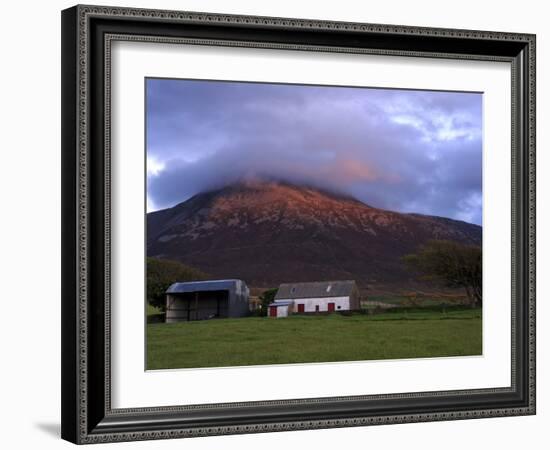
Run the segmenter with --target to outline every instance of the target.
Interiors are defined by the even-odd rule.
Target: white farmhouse
[[[281,284],[273,301],[269,306],[269,317],[285,317],[292,313],[306,313],[344,311],[356,310],[360,309],[360,304],[359,293],[355,281],[351,280],[344,281],[336,281]]]

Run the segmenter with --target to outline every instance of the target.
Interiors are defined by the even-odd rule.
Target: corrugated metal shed
[[[166,292],[166,322],[172,322],[207,319],[217,317],[242,317],[249,314],[249,290],[244,281],[235,279],[215,280],[188,282],[176,282],[169,287]]]
[[[352,295],[356,285],[354,280],[345,280],[343,281],[309,282],[303,283],[289,283],[281,284],[274,299],[281,299],[312,298],[349,296]]]

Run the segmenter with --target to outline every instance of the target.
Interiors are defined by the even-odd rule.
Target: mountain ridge
[[[401,262],[401,256],[414,251],[419,245],[430,239],[448,239],[467,244],[481,245],[481,226],[448,218],[410,213],[401,213],[376,208],[362,202],[353,197],[309,186],[298,186],[287,182],[258,180],[246,180],[217,189],[197,194],[173,207],[147,214],[147,254],[151,256],[177,260],[218,277],[240,278],[255,286],[272,286],[283,282],[318,281],[329,279],[355,279],[361,284],[400,282],[411,277]]]

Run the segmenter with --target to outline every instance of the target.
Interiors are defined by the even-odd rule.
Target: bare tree
[[[404,256],[403,259],[409,267],[423,274],[425,279],[432,279],[441,281],[448,287],[459,287],[464,288],[472,306],[482,306],[482,254],[480,246],[470,245],[463,245],[455,242],[443,240],[432,240],[421,247],[417,253]]]

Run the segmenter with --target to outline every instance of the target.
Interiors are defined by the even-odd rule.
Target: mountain
[[[218,278],[237,278],[245,280],[249,286],[268,287],[285,282],[355,279],[361,287],[372,284],[401,284],[412,277],[400,260],[401,256],[415,251],[419,245],[431,239],[446,239],[468,244],[481,244],[482,228],[476,225],[441,217],[400,213],[374,208],[353,198],[312,188],[280,182],[255,180],[240,182],[215,191],[201,193],[171,208],[147,214],[147,256],[178,260]]]

